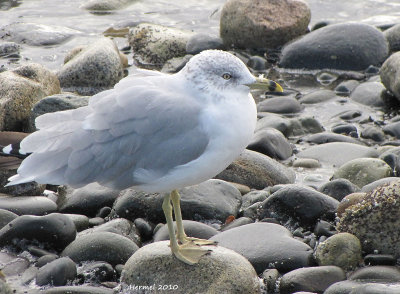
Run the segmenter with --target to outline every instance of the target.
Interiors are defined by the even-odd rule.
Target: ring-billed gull
[[[200,246],[215,244],[211,241],[187,237],[183,229],[179,194],[177,189],[202,182],[215,176],[227,167],[244,149],[252,138],[256,123],[256,106],[249,88],[258,88],[282,92],[281,86],[275,82],[253,76],[242,61],[230,53],[217,50],[207,50],[193,57],[180,72],[170,75],[144,70],[136,70],[136,74],[123,79],[112,89],[93,96],[88,105],[77,109],[45,114],[36,119],[36,125],[39,130],[25,138],[21,143],[21,152],[32,153],[22,163],[18,170],[18,174],[10,178],[10,185],[33,181],[50,184],[65,184],[75,187],[81,187],[93,182],[116,189],[134,188],[146,192],[165,192],[163,207],[169,231],[171,249],[177,258],[188,264],[193,264],[210,251]],[[175,214],[177,236],[173,224],[173,210]]]

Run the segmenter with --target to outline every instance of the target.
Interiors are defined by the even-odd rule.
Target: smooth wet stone
[[[102,208],[106,206],[112,206],[114,202],[118,197],[120,192],[106,187],[101,186],[97,183],[93,183],[88,185],[81,188],[75,189],[65,186],[59,187],[58,192],[59,196],[58,201],[59,211],[64,213],[68,213],[81,214],[93,217]]]
[[[298,221],[300,225],[305,227],[314,225],[318,219],[324,218],[328,220],[333,219],[339,202],[335,199],[329,196],[305,186],[295,185],[286,185],[271,195],[262,203],[262,207],[260,210],[260,219],[271,216],[285,222],[288,220]]]
[[[373,182],[362,187],[361,192],[369,192],[375,189],[379,186],[380,186],[394,182],[398,180],[400,178],[396,177],[386,177],[381,179],[380,179]]]
[[[340,201],[346,196],[352,193],[356,192],[360,190],[360,188],[348,180],[346,179],[340,178],[338,179],[334,179],[319,187],[318,190],[319,191],[334,198],[339,201]]]
[[[398,99],[396,100],[400,100],[400,69],[399,71],[400,63],[400,52],[395,52],[397,53],[392,54],[383,64],[380,71],[380,76],[383,84],[386,88],[388,90]]]
[[[123,73],[124,63],[126,58],[119,51],[116,45],[111,39],[105,38],[101,38],[87,46],[83,47],[74,48],[65,58],[63,67],[58,71],[57,76],[64,91],[77,92],[84,95],[92,95],[113,87],[119,80],[123,78]]]
[[[2,209],[0,209],[0,229],[4,227],[6,225],[13,220],[18,217],[18,215],[8,210]]]
[[[292,164],[293,167],[310,168],[317,168],[321,166],[320,162],[318,160],[310,158],[295,158],[295,159]]]
[[[320,266],[318,267],[313,267],[297,269],[283,275],[280,281],[279,288],[281,294],[297,293],[301,291],[305,291],[315,293],[321,293],[325,291],[329,286],[337,282],[342,281],[346,279],[346,275],[344,271],[340,268],[335,266]]]
[[[373,253],[375,249],[382,254],[393,254],[397,259],[400,255],[400,233],[398,229],[400,216],[399,210],[400,181],[395,181],[383,186],[378,187],[365,195],[355,203],[346,209],[341,215],[337,227],[338,231],[351,233],[358,237],[361,242],[363,249],[366,253]]]
[[[257,111],[260,112],[268,112],[280,114],[289,114],[301,112],[303,108],[299,101],[294,98],[290,97],[274,97],[272,98],[266,99],[262,101],[257,104]]]
[[[57,211],[57,205],[53,201],[48,198],[44,196],[27,196],[11,197],[5,196],[0,198],[0,209],[4,209],[12,212],[18,215],[43,215],[55,212]]]
[[[385,135],[381,128],[376,127],[372,126],[368,126],[362,130],[360,136],[365,139],[370,139],[376,142],[381,142],[385,140]]]
[[[210,254],[202,257],[197,264],[193,265],[186,264],[176,258],[171,252],[168,241],[162,241],[149,244],[138,250],[127,262],[122,273],[121,282],[126,289],[138,290],[131,287],[140,286],[155,287],[156,289],[147,289],[156,293],[158,285],[168,285],[172,286],[171,293],[182,294],[220,293],[241,294],[256,294],[260,293],[260,285],[256,273],[250,263],[242,256],[232,251],[221,246],[207,246],[212,250]],[[157,292],[163,292],[162,289]]]
[[[116,218],[104,223],[99,225],[93,228],[88,229],[83,231],[78,234],[78,237],[83,235],[92,234],[90,233],[108,232],[115,233],[122,236],[126,237],[134,242],[139,246],[141,245],[141,240],[139,234],[139,232],[134,224],[130,221],[126,219],[122,218]]]
[[[63,214],[69,217],[74,223],[77,231],[78,232],[88,229],[89,225],[89,219],[87,216],[78,214]]]
[[[358,131],[357,127],[353,124],[349,124],[343,123],[345,124],[339,123],[341,124],[336,125],[331,128],[331,130],[333,133],[349,135],[356,135],[358,138]]]
[[[31,109],[36,102],[45,97],[51,95],[56,94],[60,92],[60,84],[55,74],[38,64],[30,63],[8,71],[0,72],[0,130],[15,131],[20,131],[27,126],[30,115]]]
[[[371,281],[354,281],[348,280],[346,281],[342,281],[334,284],[327,289],[323,294],[396,294],[400,293],[400,283],[382,283]]]
[[[307,149],[298,153],[297,156],[301,158],[313,158],[323,162],[337,166],[340,166],[353,159],[365,157],[378,157],[378,152],[374,149],[370,147],[360,145],[346,142],[331,142],[333,143],[320,144],[322,145],[311,146]]]
[[[79,34],[81,32],[65,27],[52,25],[52,26],[41,24],[21,22],[15,22],[0,28],[0,39],[8,41],[12,41],[21,44],[26,44],[32,46],[45,46],[58,45],[63,43],[69,40],[75,35]]]
[[[89,0],[80,7],[91,11],[105,11],[116,10],[121,9],[129,5],[134,3],[136,0]]]
[[[310,7],[304,2],[287,0],[281,1],[249,1],[229,0],[224,5],[221,12],[220,27],[220,35],[227,47],[250,48],[275,48],[283,45],[289,41],[305,33],[311,17]]]
[[[219,220],[223,223],[229,215],[237,216],[241,203],[241,195],[237,188],[231,184],[220,180],[209,180],[200,184],[180,189],[182,215],[184,219],[193,220]],[[142,192],[138,192],[132,189],[122,191],[121,195],[115,203],[113,209],[113,213],[121,217],[132,220],[141,217],[156,223],[165,222],[165,218],[162,209],[162,205],[164,194],[149,194]]]
[[[243,217],[238,218],[227,224],[222,225],[220,231],[224,231],[235,228],[241,226],[253,223],[254,221],[254,220],[248,217],[243,216]]]
[[[392,266],[396,265],[396,260],[393,255],[387,254],[369,254],[364,257],[364,263],[367,265],[373,266],[378,265],[388,265]]]
[[[183,220],[184,229],[187,236],[192,237],[203,239],[208,239],[219,233],[216,229],[208,225],[198,222],[186,220]],[[167,225],[165,225],[159,229],[154,236],[154,242],[162,241],[165,240],[169,240],[169,236],[168,229]],[[176,225],[174,221],[174,226],[176,229]]]
[[[46,254],[48,255],[44,255],[38,258],[36,264],[34,265],[38,268],[40,268],[53,261],[59,258],[59,256],[55,254]]]
[[[58,213],[53,213],[45,216],[38,216],[24,215],[16,218],[0,230],[0,245],[14,245],[19,246],[24,244],[18,244],[20,240],[25,239],[32,242],[37,241],[46,248],[61,250],[65,248],[70,243],[75,239],[76,233],[75,225],[69,217]]]
[[[400,139],[400,122],[396,121],[398,122],[393,122],[386,124],[388,125],[383,126],[382,130],[386,133],[398,139]]]
[[[151,239],[153,235],[153,227],[149,222],[142,218],[136,218],[134,221],[135,226],[137,229],[139,233],[139,235],[143,241],[146,241]]]
[[[383,32],[388,42],[391,53],[392,52],[400,51],[400,24],[397,24],[388,29]]]
[[[109,263],[103,262],[89,262],[91,263],[86,263],[81,267],[78,268],[78,272],[77,273],[79,278],[83,279],[85,283],[98,283],[106,281],[111,281],[115,279],[116,274],[113,268]]]
[[[318,133],[310,135],[307,136],[302,139],[308,142],[316,144],[322,144],[336,142],[344,142],[356,144],[365,145],[364,143],[352,137],[340,134],[328,132],[321,132],[323,133]]]
[[[246,64],[247,64],[247,66],[254,70],[260,71],[266,69],[267,61],[265,58],[260,56],[255,55],[250,57]]]
[[[272,186],[279,184],[284,184],[293,183],[295,179],[294,171],[289,169],[280,163],[260,153],[249,150],[244,150],[239,157],[222,172],[215,177],[230,182],[242,184],[255,189],[264,189],[265,187]]]
[[[306,244],[293,238],[291,233],[284,227],[277,224],[269,223],[255,223],[234,228],[223,232],[211,238],[211,240],[217,241],[219,245],[233,250],[247,258],[254,267],[258,273],[262,273],[266,268],[275,268],[281,272],[287,272],[294,269],[313,265],[312,249]]]
[[[95,286],[89,286],[83,285],[85,286],[63,286],[51,288],[49,288],[45,290],[40,292],[40,293],[47,294],[63,294],[67,293],[72,294],[115,294],[115,291],[112,289],[103,287]]]
[[[214,49],[223,49],[224,46],[221,38],[213,35],[203,33],[199,33],[194,35],[189,38],[186,44],[186,53],[194,55],[199,53],[205,50]]]
[[[317,248],[315,252],[315,257],[318,264],[324,266],[328,265],[332,265],[337,266],[347,271],[356,268],[359,264],[361,260],[361,256],[362,250],[360,240],[355,236],[351,234],[347,233],[339,233],[330,237],[323,242],[318,244]]]
[[[293,149],[291,145],[285,137],[279,130],[272,128],[265,128],[255,133],[251,141],[247,147],[247,149],[262,153],[270,157],[281,160],[285,160],[291,156],[293,152]]]
[[[360,84],[360,82],[356,80],[347,80],[340,83],[340,84],[336,86],[334,90],[337,95],[342,96],[349,96],[354,89]]]
[[[30,121],[28,129],[31,132],[36,131],[35,123],[35,119],[39,116],[48,113],[72,109],[76,109],[76,108],[88,105],[89,100],[89,96],[81,96],[71,93],[61,93],[46,97],[34,104],[32,110],[31,109]]]
[[[64,257],[55,260],[41,267],[37,273],[36,278],[36,284],[40,286],[48,285],[49,284],[55,286],[62,286],[66,285],[68,281],[74,280],[77,274],[76,264],[68,257]]]
[[[358,158],[350,161],[346,163],[341,166],[335,171],[333,175],[333,179],[343,178],[348,180],[358,187],[362,187],[375,181],[384,178],[388,177],[392,175],[392,170],[390,166],[381,159],[373,158]]]
[[[378,82],[365,82],[356,87],[351,94],[350,97],[352,100],[362,104],[374,107],[383,107],[384,103],[382,99],[382,94],[385,90],[385,88],[382,83]]]
[[[242,196],[242,204],[241,208],[242,210],[247,208],[255,203],[264,201],[266,198],[270,196],[270,192],[263,190],[254,190]]]
[[[299,99],[299,102],[302,104],[313,104],[325,102],[332,99],[336,97],[336,95],[334,91],[330,90],[317,90],[315,91],[314,91],[305,95]]]
[[[350,275],[348,279],[351,280],[369,280],[385,282],[400,282],[400,271],[397,267],[393,266],[370,266],[362,268],[357,270]]]
[[[384,36],[381,31],[370,25],[357,23],[341,23],[327,26],[314,31],[291,43],[282,49],[282,57],[279,65],[284,68],[327,69],[356,70],[364,70],[371,65],[379,65],[387,58],[389,50],[388,45]]]
[[[117,264],[124,264],[133,253],[138,250],[138,246],[134,242],[127,238],[117,234],[109,232],[97,232],[92,234],[82,235],[77,238],[65,248],[61,254],[61,256],[67,256],[77,263],[85,261],[104,261],[109,263],[114,266]]]
[[[130,29],[128,39],[134,53],[134,58],[141,66],[150,67],[161,68],[166,61],[172,58],[184,56],[186,53],[186,45],[188,41],[194,34],[193,32],[155,24],[147,23],[142,23]]]

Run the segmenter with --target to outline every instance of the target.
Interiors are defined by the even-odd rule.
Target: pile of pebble
[[[127,37],[135,62],[140,66],[172,73],[180,70],[191,56],[207,49],[230,50],[245,62],[254,73],[263,73],[280,82],[286,90],[278,97],[268,93],[255,93],[259,118],[253,140],[239,158],[214,179],[181,190],[184,224],[187,235],[218,241],[218,246],[210,246],[211,253],[193,267],[178,261],[171,254],[161,205],[164,195],[143,193],[131,189],[116,191],[94,184],[78,189],[62,186],[47,186],[31,183],[13,187],[3,187],[21,162],[18,158],[0,158],[0,293],[237,293],[315,293],[338,294],[363,293],[400,293],[400,268],[396,265],[400,254],[400,178],[400,117],[397,113],[400,95],[400,24],[384,29],[357,23],[321,24],[308,31],[311,11],[304,2],[291,0],[274,1],[228,0],[222,9],[219,37],[148,23],[141,23],[129,29]],[[0,145],[19,142],[26,134],[35,130],[34,119],[41,114],[87,105],[89,96],[113,87],[124,75],[129,62],[110,38],[103,37],[93,44],[76,48],[66,55],[64,65],[56,74],[38,64],[26,63],[15,69],[0,72]],[[0,58],[18,58],[20,47],[36,40],[38,46],[59,44],[74,36],[74,32],[64,29],[42,30],[33,36],[25,33],[30,24],[14,23],[0,29]],[[130,1],[90,1],[82,8],[99,10],[122,9]]]

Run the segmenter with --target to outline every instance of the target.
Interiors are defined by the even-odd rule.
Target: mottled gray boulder
[[[41,99],[47,96],[60,93],[60,85],[56,76],[51,72],[39,64],[28,64],[19,67],[13,70],[2,72],[0,74],[0,130],[15,131],[21,131],[27,126],[32,106]]]
[[[266,99],[257,104],[257,111],[260,112],[267,112],[283,114],[291,114],[300,112],[303,108],[303,107],[299,102],[298,100],[292,97],[276,97],[272,98]]]
[[[139,249],[127,262],[122,273],[121,281],[126,289],[135,290],[139,293],[146,293],[145,289],[150,293],[162,293],[162,286],[173,287],[168,292],[179,294],[195,294],[218,293],[243,294],[256,294],[260,293],[260,286],[257,275],[252,266],[243,256],[221,246],[207,246],[212,250],[210,254],[202,257],[196,265],[189,265],[182,262],[172,255],[168,240],[150,244]],[[147,287],[134,289],[135,286]]]
[[[289,41],[305,33],[311,17],[310,9],[305,2],[289,0],[275,1],[229,0],[224,5],[221,13],[220,24],[220,35],[227,47],[252,48],[275,48],[283,45]]]
[[[400,24],[398,24],[384,31],[384,35],[386,38],[389,44],[390,51],[393,52],[400,51]]]
[[[358,187],[362,187],[375,181],[392,175],[392,169],[387,163],[380,159],[374,158],[356,158],[346,163],[341,166],[335,171],[333,175],[333,179],[343,178],[347,179]]]
[[[360,241],[364,251],[367,253],[371,253],[375,250],[382,254],[393,254],[397,259],[400,255],[400,232],[398,228],[400,224],[400,181],[395,181],[379,187],[366,194],[350,206],[341,214],[337,227],[338,231],[343,232],[348,232],[356,236]]]
[[[384,105],[383,98],[382,100],[382,95],[385,90],[385,88],[382,83],[378,82],[365,82],[356,87],[351,94],[350,97],[352,100],[365,105],[376,107],[383,107]]]
[[[380,75],[382,82],[388,91],[389,90],[399,101],[400,99],[400,52],[397,52],[393,54],[385,61],[380,70]]]
[[[362,251],[361,244],[358,238],[352,234],[346,233],[339,233],[330,237],[323,242],[318,244],[315,254],[316,260],[318,264],[323,266],[332,265],[337,266],[347,271],[356,268],[359,264],[362,259],[361,256]]]
[[[75,35],[80,34],[80,32],[66,27],[51,25],[51,26],[42,24],[19,22],[15,22],[0,28],[0,39],[33,46],[46,46],[57,45],[67,41]]]
[[[123,69],[126,62],[126,58],[118,49],[113,41],[107,38],[102,38],[87,46],[74,48],[64,59],[64,64],[57,74],[60,84],[64,91],[77,92],[84,95],[92,95],[113,87],[119,80],[123,78]]]
[[[87,10],[96,11],[103,11],[116,10],[121,9],[135,2],[137,0],[89,0],[88,2],[84,3],[81,7]]]
[[[327,26],[314,31],[291,43],[283,49],[280,63],[280,67],[287,68],[323,69],[360,70],[364,70],[371,65],[379,65],[387,58],[389,50],[387,42],[382,32],[370,25],[355,23],[342,23]]]
[[[88,105],[89,100],[89,96],[82,96],[76,95],[72,93],[61,93],[46,97],[34,104],[31,112],[28,129],[29,132],[33,132],[36,131],[35,123],[35,119],[39,116],[48,113],[66,110],[73,109],[84,106]]]
[[[144,67],[148,67],[161,68],[166,61],[172,58],[184,56],[186,53],[186,45],[189,39],[195,34],[190,31],[181,30],[174,28],[148,23],[141,23],[130,30],[128,38],[133,50],[135,60]]]
[[[251,188],[258,189],[262,189],[269,186],[273,186],[277,184],[284,184],[293,183],[295,179],[294,171],[289,169],[280,163],[260,153],[254,151],[244,150],[239,157],[222,172],[216,176],[216,178],[249,186]]]

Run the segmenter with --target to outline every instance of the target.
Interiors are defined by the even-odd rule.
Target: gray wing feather
[[[33,179],[42,183],[67,184],[77,187],[96,181],[104,185],[121,189],[140,184],[144,178],[163,176],[174,167],[185,164],[199,157],[208,145],[208,138],[199,125],[200,107],[193,99],[176,94],[174,88],[160,87],[160,83],[165,83],[165,77],[159,74],[150,79],[130,79],[129,88],[123,88],[121,83],[117,85],[115,90],[108,90],[92,97],[88,106],[77,109],[43,115],[36,120],[39,131],[28,136],[22,143],[23,148],[29,152],[33,152],[22,164],[18,171],[19,175],[10,184],[14,184]],[[126,80],[122,85],[127,86]]]

